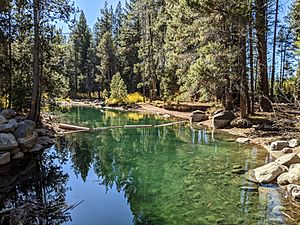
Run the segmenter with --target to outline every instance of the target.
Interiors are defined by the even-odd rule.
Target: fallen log
[[[177,121],[179,122],[174,122],[162,124],[156,125],[154,126],[155,128],[169,126],[176,125],[180,124],[189,123],[189,121]]]
[[[125,125],[124,128],[127,129],[144,128],[151,128],[154,126],[152,125]]]
[[[59,128],[61,129],[68,130],[86,131],[90,130],[90,128],[78,126],[66,124],[59,124]]]

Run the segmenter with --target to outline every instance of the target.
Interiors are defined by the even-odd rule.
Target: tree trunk
[[[272,110],[272,106],[270,101],[268,100],[269,98],[269,87],[268,80],[267,53],[267,49],[266,30],[267,32],[266,23],[266,7],[267,7],[264,0],[256,0],[256,22],[258,53],[259,80],[260,102],[260,107],[263,112],[268,112]]]
[[[241,32],[242,36],[240,42],[241,51],[240,60],[241,69],[240,70],[240,74],[241,78],[240,83],[240,102],[241,118],[245,119],[248,117],[247,106],[247,94],[248,90],[247,86],[247,68],[246,45],[246,38],[243,34],[243,31]]]
[[[275,18],[274,27],[274,34],[273,49],[273,53],[272,68],[271,81],[271,85],[270,96],[272,101],[274,101],[274,90],[275,72],[275,66],[276,58],[275,60],[276,55],[276,51],[277,33],[278,15],[278,10],[279,0],[276,0]]]
[[[29,119],[35,121],[33,122],[38,123],[40,112],[40,48],[39,27],[39,9],[40,5],[39,4],[39,0],[34,0],[34,57],[33,78],[33,85],[32,89],[31,106],[29,115]]]
[[[255,109],[255,104],[254,87],[254,71],[253,54],[253,19],[252,10],[250,10],[250,16],[249,33],[249,52],[250,70],[250,79],[251,97],[251,110],[248,112],[251,113],[253,116]],[[250,8],[252,8],[252,0],[249,2],[251,3]]]
[[[8,107],[11,108],[12,106],[12,76],[13,72],[12,63],[12,32],[11,15],[11,10],[9,13],[9,47],[8,51],[9,57],[9,77],[8,86],[9,84],[8,91],[8,96],[9,94],[8,101]]]

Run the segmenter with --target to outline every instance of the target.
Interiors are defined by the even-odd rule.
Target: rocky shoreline
[[[40,153],[45,149],[50,147],[54,144],[53,137],[55,136],[55,132],[53,130],[42,127],[37,128],[34,122],[27,119],[24,115],[19,115],[12,109],[8,109],[4,110],[0,110],[0,167],[8,164],[14,162],[19,161],[30,155]]]

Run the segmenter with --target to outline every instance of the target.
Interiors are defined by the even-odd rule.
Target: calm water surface
[[[213,141],[210,134],[204,130],[192,130],[188,126],[178,125],[177,126],[146,129],[117,129],[86,133],[71,134],[57,140],[57,144],[42,156],[38,177],[26,185],[22,184],[9,196],[26,201],[19,195],[25,196],[33,182],[44,183],[42,190],[43,199],[48,203],[65,201],[74,208],[59,209],[58,216],[49,219],[45,224],[88,225],[166,224],[298,224],[289,220],[283,215],[288,213],[284,200],[275,187],[259,187],[258,193],[247,191],[245,187],[257,187],[245,180],[243,174],[232,173],[234,169],[240,165],[247,170],[264,164],[268,157],[264,151],[249,145],[239,145],[231,141],[227,137],[216,135]],[[99,127],[132,124],[159,124],[169,122],[153,116],[131,112],[127,113],[115,111],[86,108],[72,108],[61,118],[67,123],[92,127]]]

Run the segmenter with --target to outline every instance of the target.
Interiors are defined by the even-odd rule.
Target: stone
[[[282,156],[275,160],[275,162],[279,163],[280,164],[288,167],[293,164],[300,163],[300,159],[298,155],[296,154],[298,153],[288,153],[290,154],[286,154]]]
[[[254,170],[254,174],[257,181],[261,183],[269,183],[273,181],[280,175],[285,172],[287,172],[287,168],[284,166],[276,162],[272,162],[262,166],[255,169]]]
[[[238,138],[237,137],[236,142],[241,144],[245,144],[250,142],[250,139],[248,138],[240,138],[242,137]]]
[[[294,164],[290,166],[288,174],[288,178],[287,178],[290,184],[296,184],[300,185],[300,164]]]
[[[12,150],[18,147],[18,144],[15,138],[12,134],[0,133],[0,151],[7,151]]]
[[[0,166],[4,165],[10,162],[10,153],[8,152],[3,152],[5,153],[0,153]]]
[[[259,124],[256,128],[255,126],[255,130],[267,131],[276,132],[280,130],[278,126],[275,124],[270,125],[266,124]]]
[[[29,151],[30,153],[34,153],[41,152],[44,148],[41,144],[37,144],[30,150]]]
[[[248,192],[258,192],[258,187],[250,186],[243,186],[242,185],[241,190]]]
[[[16,153],[16,154],[12,156],[12,160],[20,160],[24,158],[24,153],[23,152],[20,152]]]
[[[283,148],[281,151],[281,153],[285,154],[292,153],[293,153],[293,150],[291,148],[285,147],[287,148]]]
[[[238,117],[240,118],[236,118],[230,122],[230,125],[234,127],[241,128],[250,128],[252,127],[252,123],[249,120],[245,119]]]
[[[0,133],[13,133],[14,131],[18,126],[18,124],[16,120],[14,119],[12,119],[8,121],[8,123],[0,125]]]
[[[290,148],[294,148],[298,146],[298,140],[296,139],[292,139],[288,141],[289,145]]]
[[[284,148],[289,147],[289,143],[288,141],[284,141],[280,140],[281,141],[275,141],[271,143],[270,148],[272,151],[276,151],[275,150],[279,151],[283,149]]]
[[[0,115],[1,115],[7,119],[10,119],[15,117],[16,116],[16,112],[12,109],[8,109],[1,111]]]
[[[0,115],[0,125],[3,124],[7,123],[7,120],[4,116]]]
[[[245,178],[249,181],[255,183],[259,183],[259,181],[255,178],[254,171],[255,170],[250,170],[245,173]]]
[[[190,118],[191,122],[199,122],[203,121],[207,119],[206,113],[202,111],[198,110],[194,111],[193,111]]]
[[[21,122],[20,121],[18,128],[15,130],[14,135],[17,140],[20,138],[25,138],[29,137],[33,135],[34,127],[35,127],[35,123],[33,121],[29,120],[25,120]]]
[[[234,118],[235,120],[235,116],[233,112],[228,110],[224,110],[220,112],[216,114],[215,113],[212,120],[213,124],[213,127],[219,129],[221,129],[225,127],[230,124],[230,123]]]
[[[289,174],[287,171],[286,173],[282,173],[281,175],[277,177],[277,183],[280,185],[288,185],[289,183],[288,179],[289,175]]]
[[[15,119],[19,122],[26,120],[27,118],[28,117],[24,116],[20,115],[22,116],[16,116]]]
[[[287,192],[291,195],[294,200],[299,201],[300,201],[300,186],[298,185],[291,184],[287,186]]]
[[[37,142],[37,144],[40,144],[44,146],[45,147],[46,147],[50,146],[54,144],[54,141],[50,138],[46,136],[42,137],[38,137]]]
[[[20,138],[17,139],[17,141],[19,144],[22,150],[24,150],[26,148],[32,148],[35,144],[38,137],[38,134],[34,132],[30,137]]]
[[[38,134],[39,137],[44,136],[48,135],[47,134],[47,133],[46,129],[37,129],[33,130]]]

